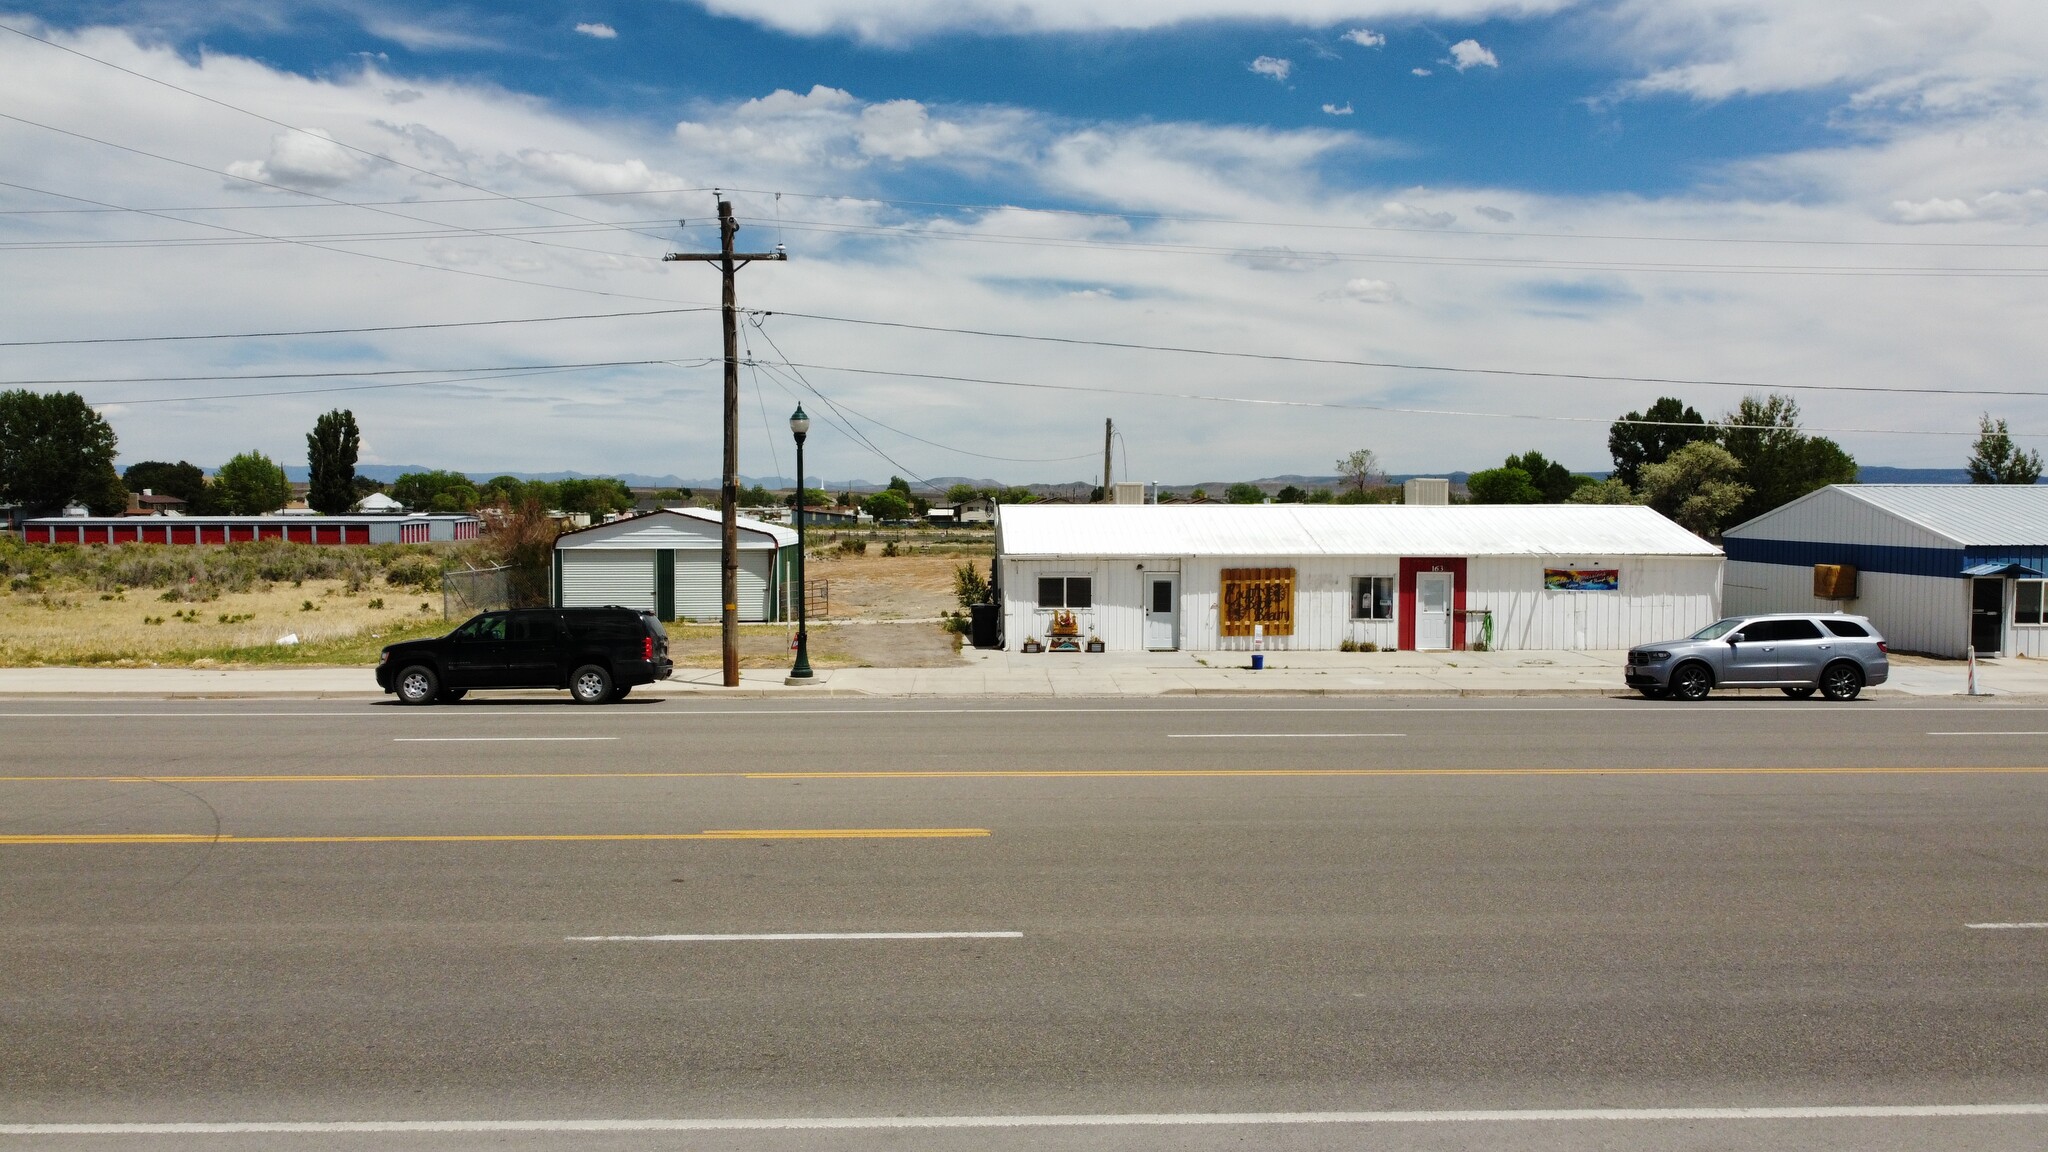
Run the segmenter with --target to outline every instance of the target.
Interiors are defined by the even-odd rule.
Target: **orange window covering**
[[[1255,569],[1223,569],[1221,575],[1222,587],[1220,625],[1222,636],[1252,636],[1255,625],[1262,625],[1266,636],[1292,636],[1294,629],[1295,570],[1291,568],[1259,568]]]

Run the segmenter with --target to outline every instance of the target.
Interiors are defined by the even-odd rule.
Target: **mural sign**
[[[1544,574],[1544,588],[1550,591],[1619,591],[1619,570],[1603,568],[1574,568],[1568,569],[1546,568]]]
[[[1223,569],[1221,573],[1221,600],[1220,627],[1222,636],[1251,637],[1255,626],[1263,626],[1263,634],[1268,637],[1293,635],[1294,621],[1295,570],[1291,568],[1260,568],[1256,569]]]

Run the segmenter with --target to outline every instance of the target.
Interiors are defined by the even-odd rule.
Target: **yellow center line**
[[[343,835],[255,836],[164,833],[81,833],[0,835],[0,846],[109,845],[315,844],[335,843],[599,842],[871,839],[939,839],[991,837],[992,831],[982,828],[885,828],[877,829],[722,829],[691,833]]]
[[[1898,775],[2045,774],[2048,766],[1860,766],[1572,767],[1272,769],[1042,769],[782,771],[757,772],[563,772],[142,775],[0,775],[0,783],[200,784],[205,783],[329,783],[429,781],[734,779],[743,780],[1079,779],[1100,778],[1199,778],[1557,776],[1830,775]]]

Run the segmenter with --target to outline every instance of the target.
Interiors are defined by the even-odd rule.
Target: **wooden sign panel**
[[[1294,627],[1295,570],[1290,568],[1222,569],[1220,624],[1222,636],[1252,637],[1255,625],[1262,625],[1265,636],[1292,636]]]

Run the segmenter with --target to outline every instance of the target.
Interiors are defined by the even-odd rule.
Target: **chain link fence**
[[[509,608],[509,566],[444,572],[442,578],[445,620],[464,619],[479,612]]]

